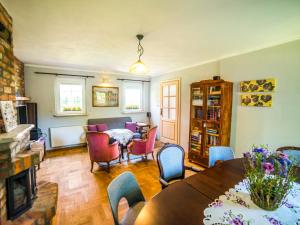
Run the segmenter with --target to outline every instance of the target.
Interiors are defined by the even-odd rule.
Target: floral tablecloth
[[[284,201],[281,207],[274,211],[266,211],[262,209],[257,206],[251,201],[249,193],[246,188],[245,183],[246,181],[244,180],[231,189],[212,203],[204,211],[204,217],[205,217],[203,221],[205,225],[248,225],[248,224],[267,225],[273,224],[274,225],[300,225],[300,184],[294,183],[293,187]]]
[[[103,131],[106,133],[111,137],[117,140],[120,144],[125,145],[132,139],[134,133],[131,131],[127,129],[110,129],[112,130]]]

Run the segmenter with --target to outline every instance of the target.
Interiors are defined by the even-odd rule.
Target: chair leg
[[[121,155],[120,153],[119,160],[120,165],[121,163]]]
[[[127,150],[127,161],[130,162],[130,154]]]
[[[147,154],[145,154],[145,161],[149,160],[147,158]]]
[[[94,161],[91,161],[91,167],[90,172],[93,172]]]
[[[155,159],[154,156],[154,152],[152,152],[152,156],[153,160]]]
[[[110,162],[107,162],[107,171],[109,174],[110,170]]]

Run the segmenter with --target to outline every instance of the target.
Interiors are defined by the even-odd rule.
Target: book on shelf
[[[216,129],[208,128],[206,131],[207,133],[212,134],[218,134],[218,130]]]
[[[218,137],[214,136],[208,136],[207,144],[211,146],[216,146],[218,142]]]

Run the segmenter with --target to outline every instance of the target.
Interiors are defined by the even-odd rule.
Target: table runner
[[[106,133],[111,137],[112,137],[117,140],[120,144],[125,145],[132,139],[134,133],[131,131],[127,129],[110,129],[112,130],[103,131]]]
[[[203,223],[206,225],[217,225],[215,224],[224,225],[249,225],[247,224],[268,225],[272,224],[275,225],[300,225],[300,184],[294,183],[292,189],[287,196],[283,203],[281,207],[274,211],[266,211],[260,208],[253,203],[250,197],[250,195],[246,188],[245,181],[244,180],[231,189],[212,203],[204,211],[204,217]]]

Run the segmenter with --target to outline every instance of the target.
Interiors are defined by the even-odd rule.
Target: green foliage
[[[262,208],[266,210],[274,210],[278,208],[287,195],[291,189],[295,180],[295,167],[292,162],[288,159],[287,155],[280,153],[274,153],[270,152],[265,148],[258,148],[254,147],[252,153],[252,154],[247,153],[245,155],[247,159],[245,165],[247,181],[246,185],[249,192],[251,196],[252,201],[257,205]]]

